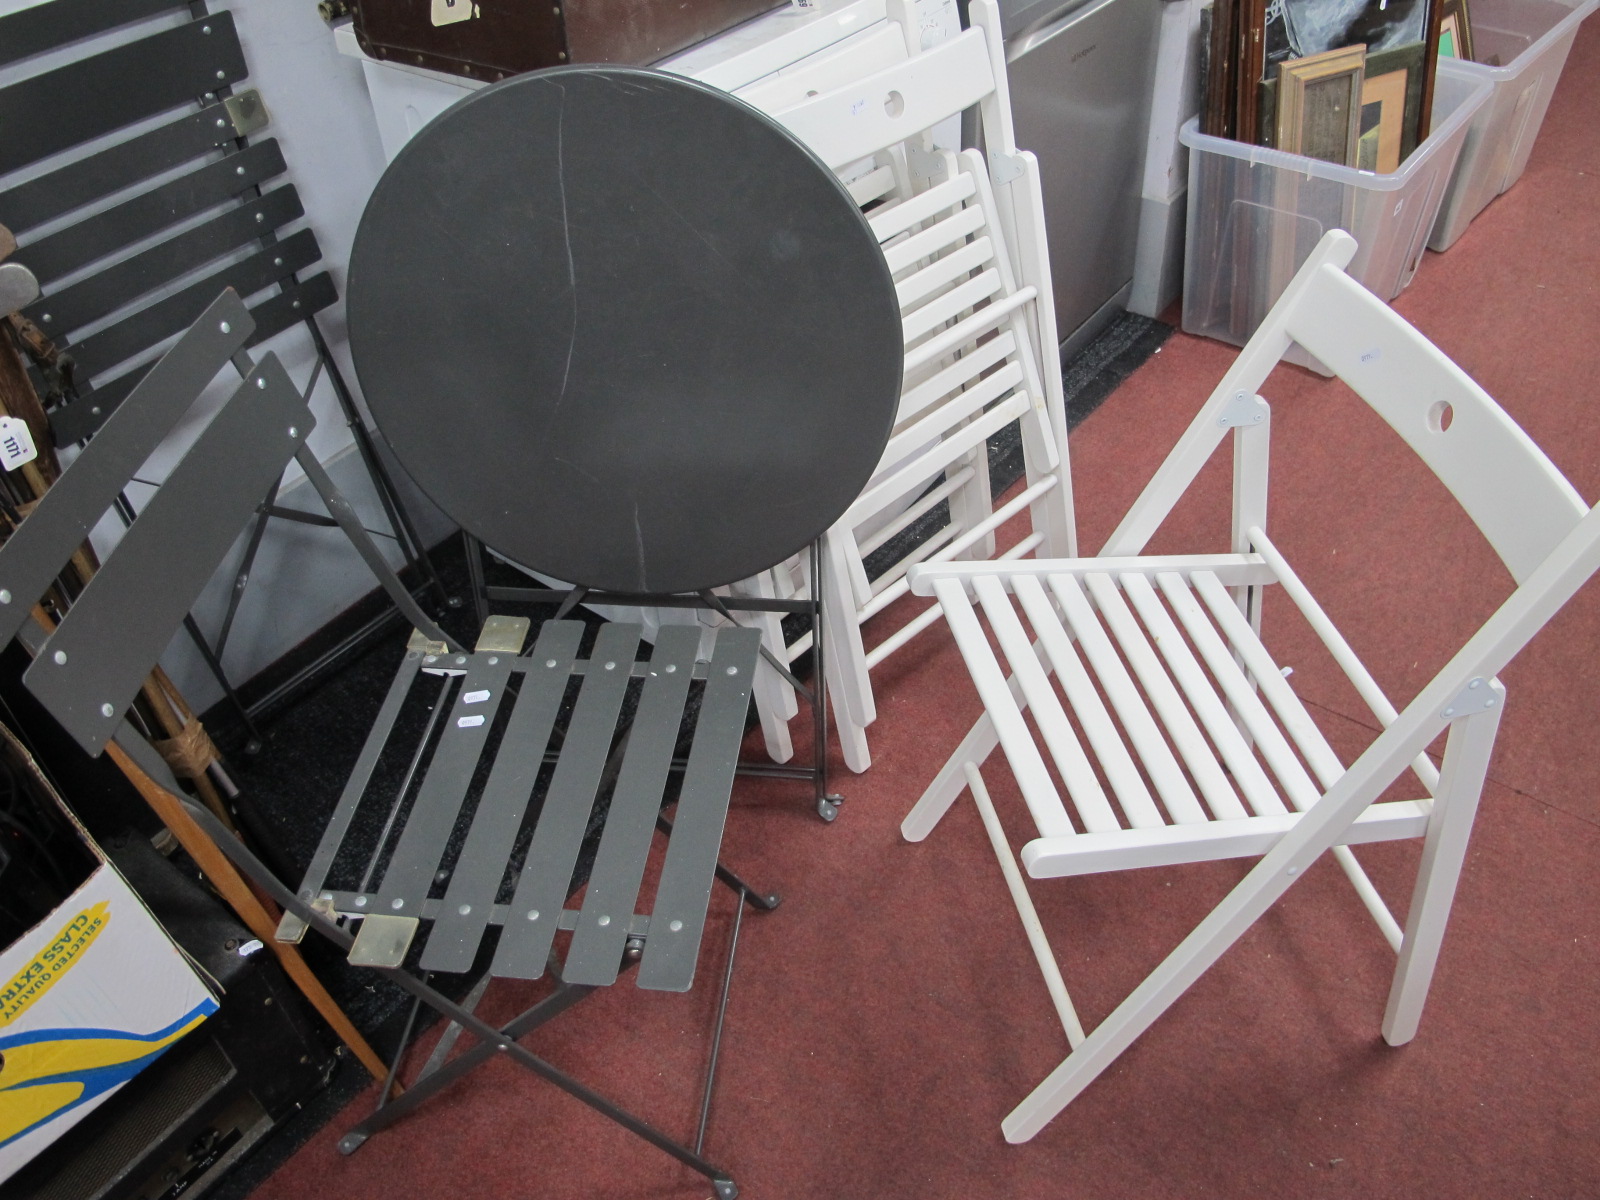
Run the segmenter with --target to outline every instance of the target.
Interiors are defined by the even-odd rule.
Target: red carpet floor
[[[746,919],[707,1151],[753,1200],[955,1197],[1575,1197],[1600,1195],[1600,903],[1599,587],[1591,585],[1505,674],[1510,705],[1421,1034],[1404,1049],[1385,1047],[1378,1033],[1393,957],[1334,867],[1322,862],[1143,1038],[1032,1143],[1006,1145],[998,1123],[1067,1049],[971,805],[965,798],[924,844],[902,843],[897,824],[979,710],[949,640],[933,633],[893,659],[880,680],[872,772],[842,781],[850,802],[836,824],[824,827],[788,787],[740,786],[725,847],[729,862],[786,898],[778,912]],[[1581,31],[1526,174],[1445,255],[1430,254],[1397,306],[1499,398],[1590,500],[1600,496],[1600,20]],[[1396,700],[1408,699],[1509,589],[1505,572],[1393,434],[1341,387],[1285,367],[1274,378],[1274,536]],[[694,1200],[711,1194],[704,1181],[510,1064],[498,1061],[348,1159],[333,1144],[365,1100],[306,1146],[255,1194],[275,1198],[625,1197]],[[530,1039],[530,1046],[679,1136],[691,1137],[729,899],[721,895],[698,988],[682,997],[617,986]],[[1100,1019],[1244,871],[1240,863],[1046,883],[1033,890],[1086,1024]],[[1071,450],[1085,547],[1098,547],[1233,354],[1227,346],[1177,335],[1077,432]],[[1374,724],[1349,689],[1308,653],[1293,679],[1343,753],[1361,748]],[[1225,524],[1226,471],[1212,469],[1157,544]],[[1379,888],[1403,911],[1417,847],[1393,844],[1362,851]],[[496,984],[485,1015],[506,1018],[542,990]],[[1002,809],[1016,791],[998,756],[986,773]]]

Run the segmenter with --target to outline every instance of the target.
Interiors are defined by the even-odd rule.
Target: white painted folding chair
[[[896,430],[873,482],[826,538],[829,680],[845,762],[859,772],[871,763],[864,730],[876,717],[869,672],[939,617],[931,607],[867,650],[860,626],[908,592],[905,571],[916,562],[993,556],[997,528],[1026,509],[1033,530],[1005,553],[1014,558],[1041,547],[1053,554],[1074,553],[1063,402],[1035,158],[1010,147],[1009,105],[992,0],[978,0],[972,29],[913,57],[895,58],[892,20],[872,73],[822,92],[812,85],[837,81],[841,74],[831,63],[828,77],[793,72],[750,96],[778,103],[802,94],[801,102],[774,114],[835,169],[857,166],[851,190],[864,205],[897,280],[907,345],[904,392]],[[1023,492],[996,510],[991,493],[986,438],[1020,421],[1026,476]],[[927,129],[978,105],[994,153],[937,151],[927,142]],[[944,527],[869,577],[868,557],[941,504],[949,514]],[[782,577],[752,583],[751,588],[786,594],[806,581]],[[1004,165],[1007,183],[1003,201],[991,182],[991,162]],[[1024,229],[1028,254],[1016,254],[1007,226]],[[810,647],[803,641],[784,647],[790,660]],[[767,719],[769,749],[775,731]]]
[[[1028,1140],[1106,1068],[1326,851],[1334,853],[1399,955],[1381,1031],[1391,1045],[1406,1043],[1418,1029],[1505,698],[1497,674],[1600,566],[1600,518],[1490,397],[1399,316],[1345,274],[1356,243],[1336,230],[1316,248],[1097,559],[919,566],[910,574],[915,592],[937,596],[987,712],[901,826],[907,840],[926,838],[962,790],[970,787],[1073,1050],[1001,1124],[1008,1141]],[[1256,389],[1293,342],[1330,367],[1407,442],[1475,522],[1519,586],[1404,710],[1398,713],[1264,531],[1269,414]],[[1038,835],[1020,853],[1028,875],[1039,878],[1259,855],[1260,862],[1128,998],[1085,1038],[978,769],[996,744],[1002,746]],[[1267,584],[1281,587],[1385,728],[1352,764],[1342,764],[1260,640],[1261,597]],[[1231,428],[1234,437],[1233,548],[1226,554],[1141,557],[1139,552]],[[1347,846],[1396,838],[1423,838],[1421,860],[1403,930],[1391,917]],[[1377,801],[1410,768],[1421,785],[1421,799]],[[1423,751],[1448,728],[1442,770]],[[1051,780],[1045,752],[1066,786],[1064,797]],[[981,610],[1001,653],[995,654],[978,618]],[[1023,717],[1030,708],[1038,742]]]

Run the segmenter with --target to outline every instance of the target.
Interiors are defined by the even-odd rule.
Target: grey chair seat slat
[[[0,64],[8,63],[172,9],[187,6],[184,0],[55,0],[0,18]]]
[[[231,14],[221,12],[28,78],[0,91],[0,129],[7,131],[0,143],[0,175],[180,105],[223,86],[237,85],[248,73]],[[63,104],[63,97],[79,97],[77,104]]]
[[[90,390],[81,390],[77,399],[50,412],[51,429],[57,445],[74,444],[95,434],[145,376],[149,365],[141,364]],[[325,309],[336,301],[337,294],[330,276],[325,271],[298,283],[282,281],[282,292],[256,304],[249,312],[256,326],[247,344],[253,346],[267,340],[298,322],[305,316]]]
[[[49,289],[53,281],[227,201],[287,170],[277,139],[267,138],[240,151],[126,200],[98,214],[26,244],[20,253],[43,286],[47,296],[27,310],[30,317],[53,328],[62,328],[50,307]],[[52,320],[43,322],[44,314],[49,314]]]
[[[450,702],[441,735],[411,812],[378,890],[378,912],[413,916],[427,897],[504,696],[511,671],[511,655],[467,655],[467,670],[452,701],[446,692],[438,703]]]
[[[30,599],[44,593],[64,562],[85,539],[124,486],[210,380],[246,342],[255,325],[238,296],[230,292],[214,300],[202,318],[145,377],[143,385],[135,390],[119,419],[106,425],[104,432],[73,464],[73,488],[50,490],[8,540],[8,553],[0,562],[0,586],[7,598],[0,606],[0,643],[10,642],[28,616]]]
[[[618,718],[642,629],[639,625],[612,623],[600,629],[528,852],[491,971],[498,976],[531,979],[542,975],[616,730]]]
[[[373,774],[407,697],[419,673],[422,657],[420,651],[408,650],[390,686],[376,718],[304,875],[301,887],[301,897],[310,900],[320,894],[371,780]]]
[[[120,723],[122,714],[240,530],[310,432],[314,418],[276,357],[266,356],[197,439],[125,535],[120,546],[85,589],[24,677],[28,687],[90,754],[97,754]]]
[[[243,205],[234,207],[206,222],[49,294],[37,306],[51,314],[53,327],[65,330],[79,329],[116,312],[139,297],[212,262],[231,251],[247,245],[303,215],[304,211],[296,189],[291,185],[278,188]]]
[[[178,331],[194,319],[212,296],[229,287],[245,297],[317,261],[320,255],[314,233],[304,229],[242,261],[229,266],[111,326],[71,345],[80,370],[91,377],[112,367]]]
[[[720,629],[711,662],[663,868],[651,915],[651,925],[639,971],[638,987],[685,992],[692,984],[749,702],[760,646],[760,631],[742,627]]]
[[[238,128],[227,105],[219,102],[172,122],[21,183],[0,192],[0,211],[8,228],[17,235],[111,194],[173,169],[260,127]],[[259,111],[259,100],[251,89],[239,95],[251,98]],[[55,0],[49,7],[58,7],[63,0]]]
[[[667,625],[659,630],[638,708],[629,731],[625,753],[579,917],[563,969],[563,979],[570,984],[609,985],[617,979],[630,918],[635,909],[678,736],[701,637],[700,626]]]
[[[584,630],[581,621],[547,621],[542,627],[530,658],[517,660],[525,668],[518,697],[440,909],[419,961],[424,970],[462,972],[471,968],[482,935],[490,923],[493,904],[534,789]]]

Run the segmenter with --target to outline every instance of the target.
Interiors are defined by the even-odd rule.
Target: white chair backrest
[[[768,114],[790,109],[824,93],[831,92],[910,58],[905,32],[899,23],[892,20],[809,57],[773,75],[736,90],[737,97]]]
[[[1520,584],[1590,510],[1546,456],[1478,385],[1399,315],[1344,273],[1357,245],[1345,231],[1334,230],[1323,238],[1100,553],[1138,554],[1228,431],[1221,421],[1226,408],[1255,395],[1290,344],[1298,342],[1327,365],[1398,432],[1458,500]]]
[[[996,78],[986,34],[976,27],[914,56],[772,114],[834,169],[869,156],[881,149],[902,142],[994,95]]]
[[[1286,331],[1357,393],[1409,444],[1464,508],[1519,583],[1552,551],[1589,509],[1544,453],[1483,389],[1387,305],[1331,264],[1318,269],[1314,281],[1285,320]]]

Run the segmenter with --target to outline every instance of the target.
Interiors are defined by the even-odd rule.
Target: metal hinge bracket
[[[1266,421],[1270,413],[1269,405],[1259,396],[1240,390],[1234,394],[1223,407],[1218,417],[1218,425],[1223,428],[1238,428],[1259,425]]]
[[[1497,681],[1475,676],[1451,701],[1442,711],[1440,715],[1447,720],[1454,720],[1493,709],[1502,703],[1505,689]]]

